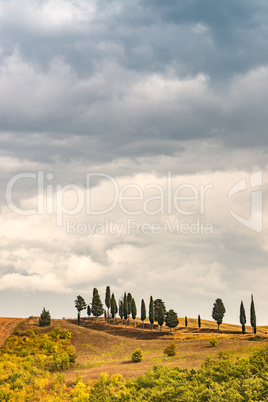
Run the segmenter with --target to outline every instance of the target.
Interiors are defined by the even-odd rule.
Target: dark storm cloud
[[[25,59],[47,69],[49,61],[56,57],[60,57],[73,67],[77,73],[87,75],[98,69],[100,63],[106,60],[116,60],[119,64],[131,69],[146,71],[161,71],[170,65],[177,67],[178,73],[186,75],[202,72],[212,77],[220,78],[244,72],[259,65],[266,64],[268,59],[267,44],[267,5],[262,1],[251,2],[247,1],[222,1],[215,2],[211,0],[200,1],[148,1],[110,2],[102,1],[98,2],[95,17],[79,21],[72,21],[58,27],[38,23],[34,18],[41,18],[37,13],[35,17],[24,11],[24,15],[14,15],[14,8],[7,8],[6,15],[1,25],[1,41],[4,54],[9,55],[17,46]]]
[[[47,161],[79,156],[91,159],[97,158],[102,160],[125,156],[135,156],[177,152],[174,141],[215,138],[231,146],[265,145],[267,120],[265,106],[267,102],[266,87],[267,78],[265,69],[254,75],[249,72],[267,64],[267,5],[261,1],[252,3],[248,1],[164,1],[104,1],[86,2],[82,1],[66,1],[58,4],[46,1],[20,3],[16,1],[2,2],[1,25],[1,56],[0,87],[3,95],[0,107],[1,131],[7,133],[17,133],[19,140],[15,144],[12,135],[1,142],[4,154],[24,154],[29,159]]]
[[[268,57],[267,48],[267,29],[268,7],[267,3],[260,1],[253,2],[240,0],[235,2],[231,0],[221,0],[216,2],[212,0],[206,0],[176,1],[168,0],[164,2],[160,0],[143,2],[144,7],[148,7],[153,11],[157,10],[163,21],[174,24],[177,26],[191,26],[195,24],[203,24],[208,30],[206,39],[211,42],[210,47],[205,45],[197,35],[195,44],[190,43],[189,60],[185,56],[184,60],[190,72],[195,73],[202,71],[215,78],[230,77],[234,74],[238,74],[243,73],[255,67],[263,64],[267,64]],[[184,47],[189,48],[186,41]]]

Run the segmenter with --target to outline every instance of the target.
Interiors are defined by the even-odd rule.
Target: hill
[[[197,320],[189,319],[187,328],[180,326],[171,334],[166,326],[160,333],[155,324],[154,330],[150,331],[150,325],[147,321],[144,332],[140,320],[135,331],[132,319],[127,327],[121,326],[120,319],[116,320],[115,325],[107,324],[104,319],[100,318],[97,324],[95,318],[83,318],[79,327],[76,321],[71,319],[53,320],[50,328],[58,326],[71,332],[71,342],[75,347],[78,355],[75,367],[65,372],[66,382],[72,383],[79,374],[85,380],[96,380],[103,371],[111,375],[116,373],[128,377],[137,377],[155,365],[160,364],[170,367],[177,366],[182,369],[198,369],[207,357],[217,358],[221,352],[227,352],[234,358],[239,357],[248,357],[255,351],[268,342],[268,327],[258,327],[257,337],[252,335],[251,327],[247,327],[247,333],[243,336],[239,325],[222,324],[219,332],[214,321],[203,321],[200,331],[197,327]],[[140,364],[131,363],[131,353],[137,348],[141,348],[144,353],[144,359]],[[38,329],[38,319],[37,318],[28,319],[19,324],[20,329]],[[163,354],[163,350],[170,342],[175,342],[177,346],[177,355],[173,357],[167,357]],[[218,339],[218,347],[212,347],[208,341],[212,338]],[[39,329],[42,332],[48,331],[49,327]],[[185,321],[181,318],[180,323]]]

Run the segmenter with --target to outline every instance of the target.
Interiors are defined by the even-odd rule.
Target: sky
[[[218,0],[142,0],[0,0],[0,207],[0,316],[21,317],[40,315],[43,306],[56,318],[77,316],[73,300],[81,294],[89,304],[95,286],[104,302],[105,286],[110,286],[117,300],[126,292],[131,292],[140,311],[141,298],[149,305],[149,297],[164,299],[167,309],[175,309],[179,316],[211,318],[213,303],[218,297],[223,300],[226,310],[224,321],[239,324],[239,305],[243,299],[248,323],[251,293],[254,297],[258,325],[268,324],[267,270],[268,252],[267,168],[268,40],[268,3],[263,0]]]

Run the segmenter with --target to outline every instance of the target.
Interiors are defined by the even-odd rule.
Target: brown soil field
[[[76,366],[72,369],[65,372],[67,382],[74,382],[78,374],[85,380],[96,380],[103,371],[109,374],[120,374],[126,377],[137,377],[157,365],[177,366],[183,369],[198,369],[207,357],[217,358],[221,352],[228,352],[233,358],[250,356],[253,352],[268,342],[268,327],[258,327],[257,336],[252,335],[251,327],[247,327],[247,333],[242,335],[240,326],[236,325],[222,324],[218,332],[216,323],[202,320],[202,329],[197,329],[197,320],[188,319],[188,327],[179,326],[171,333],[165,326],[161,333],[155,324],[153,332],[149,323],[145,323],[145,328],[143,332],[141,322],[137,319],[137,329],[134,328],[134,324],[131,319],[127,327],[121,325],[120,320],[116,319],[115,326],[100,318],[98,324],[94,318],[83,318],[79,327],[74,319],[52,320],[51,326],[59,326],[70,331],[72,335],[72,343],[75,347],[78,355]],[[175,342],[177,346],[177,355],[169,358],[163,354],[163,350],[170,342]],[[136,348],[141,348],[144,354],[142,362],[132,364],[131,355]],[[38,328],[38,321],[38,317],[26,320],[18,327],[25,328]],[[217,347],[211,347],[210,338],[218,339]],[[52,327],[40,328],[39,332],[48,332]],[[14,328],[19,320],[13,322]],[[179,321],[184,323],[184,318]]]
[[[16,318],[0,318],[0,348],[4,342],[12,333],[15,328],[20,322],[24,321],[24,319]]]

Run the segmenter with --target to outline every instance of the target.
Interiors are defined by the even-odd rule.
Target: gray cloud
[[[93,13],[85,1],[60,3],[53,13],[54,2],[41,2],[32,7],[28,1],[21,5],[15,1],[2,3],[4,16],[2,20],[2,46],[4,54],[11,54],[17,47],[25,59],[44,69],[49,68],[49,63],[56,57],[60,57],[80,75],[87,76],[98,69],[99,63],[113,60],[127,68],[147,72],[162,72],[169,65],[177,69],[179,75],[195,75],[201,72],[217,79],[230,78],[235,74],[242,73],[267,63],[267,45],[265,40],[267,21],[267,5],[260,1],[253,4],[248,1],[241,1],[234,3],[230,1],[216,3],[209,1],[184,1],[178,2],[168,1],[164,3],[160,1],[147,2],[130,1],[126,3],[121,1],[105,2],[92,2]],[[60,22],[56,22],[56,16],[61,16]]]
[[[249,173],[262,168],[267,183],[267,125],[268,79],[266,31],[267,21],[267,6],[261,1],[218,1],[129,1],[47,0],[34,2],[0,1],[0,114],[1,210],[0,219],[1,245],[0,250],[1,292],[16,290],[16,299],[26,292],[29,298],[37,298],[41,310],[46,296],[56,300],[55,294],[60,293],[65,302],[78,293],[88,293],[93,282],[104,293],[106,282],[112,285],[119,298],[124,290],[130,290],[139,298],[153,295],[164,299],[182,315],[186,313],[183,301],[188,300],[188,314],[210,317],[208,310],[217,296],[228,299],[229,319],[235,321],[237,315],[232,309],[237,300],[259,290],[262,321],[268,304],[259,282],[253,283],[254,273],[264,275],[267,258],[266,211],[264,207],[264,231],[257,234],[239,226],[226,209],[228,192],[239,179],[247,178],[248,190],[232,203],[236,211],[246,217],[250,209]],[[15,215],[5,203],[5,186],[15,173],[38,171],[53,174],[52,186],[75,183],[85,191],[86,173],[109,172],[121,185],[135,183],[141,185],[156,183],[166,186],[167,171],[171,171],[177,184],[190,183],[198,185],[211,182],[215,187],[206,206],[205,219],[214,222],[213,236],[204,236],[124,234],[118,237],[95,234],[90,240],[84,236],[67,234],[65,228],[56,227],[54,216],[48,214],[28,217]],[[36,181],[20,181],[13,189],[14,202],[27,209],[37,204]],[[93,190],[99,207],[108,202],[111,190],[102,180],[96,180]],[[106,214],[95,219],[82,212],[74,218],[79,223],[104,221]],[[126,216],[116,208],[108,217],[116,222],[125,222]],[[142,215],[141,222],[163,222],[164,217],[158,213],[154,218]],[[66,317],[65,309],[58,306],[53,313]],[[68,194],[65,201],[74,203],[74,197]],[[25,301],[21,314],[28,309],[29,303]],[[263,186],[265,201],[267,188]]]
[[[1,92],[5,94],[0,105],[1,128],[5,132],[18,132],[21,138],[25,137],[29,151],[27,157],[38,160],[46,158],[65,158],[68,153],[68,136],[87,144],[88,158],[100,157],[104,159],[135,155],[173,154],[173,142],[179,140],[216,138],[229,146],[266,146],[266,74],[266,43],[263,39],[266,19],[265,6],[262,2],[255,3],[254,7],[248,2],[224,2],[216,5],[212,2],[136,2],[107,2],[89,3],[82,0],[78,2],[67,1],[57,4],[51,1],[21,4],[17,1],[2,2],[1,27],[1,69],[0,84]],[[40,156],[39,140],[39,136],[59,139],[55,149],[49,149]],[[74,140],[70,140],[70,152],[72,152]]]
[[[54,160],[68,157],[68,153],[73,153],[76,146],[80,148],[80,156],[92,159],[113,159],[125,156],[137,156],[159,154],[173,154],[179,145],[174,148],[174,141],[197,139],[216,139],[229,146],[267,146],[266,126],[267,119],[265,106],[267,102],[267,68],[263,67],[240,77],[234,78],[224,90],[218,91],[210,86],[210,79],[201,75],[185,80],[176,77],[172,72],[160,75],[142,75],[136,72],[130,72],[114,65],[104,66],[97,74],[86,80],[74,76],[68,66],[56,60],[47,74],[38,72],[31,66],[25,65],[18,55],[10,57],[8,70],[3,72],[0,85],[5,95],[0,103],[0,111],[3,134],[2,146],[4,150],[12,140],[12,134],[5,136],[7,132],[17,132],[19,137],[12,148],[16,151],[17,147],[30,159],[40,160]],[[47,143],[45,153],[40,146],[42,142]]]

